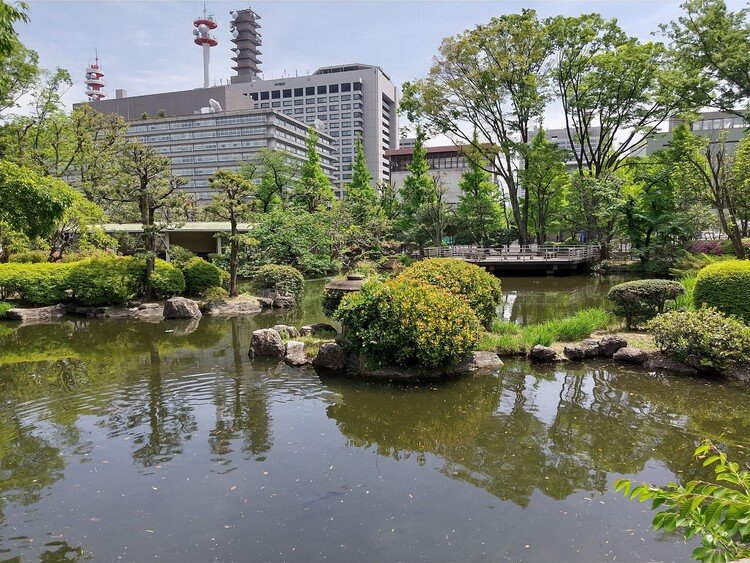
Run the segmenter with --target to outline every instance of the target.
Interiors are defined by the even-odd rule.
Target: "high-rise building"
[[[398,147],[397,91],[395,86],[380,67],[358,63],[320,68],[310,75],[265,80],[241,81],[236,76],[232,80],[232,87],[244,93],[253,100],[255,108],[276,110],[312,126],[316,124],[333,138],[333,146],[338,149],[338,160],[335,178],[338,196],[342,195],[344,186],[351,180],[355,137],[361,137],[365,157],[375,181],[388,181],[390,177],[389,164],[384,152]]]
[[[118,90],[118,98],[90,102],[92,108],[103,113],[117,113],[129,121],[128,136],[136,139],[171,159],[173,174],[187,178],[184,188],[196,201],[211,199],[208,178],[219,170],[239,170],[243,164],[254,159],[258,151],[263,148],[285,152],[293,159],[303,161],[306,156],[306,142],[309,126],[274,109],[254,109],[252,101],[231,86],[215,87],[130,97]],[[334,139],[322,131],[317,131],[319,135],[317,149],[324,172],[333,180],[338,164],[336,150],[332,145]]]
[[[577,162],[574,153],[580,150],[577,141],[571,142],[568,131],[565,127],[560,129],[545,129],[545,135],[547,140],[568,152],[567,153],[566,166],[569,171],[577,167]],[[590,127],[588,143],[591,151],[595,151],[599,145],[600,127]],[[537,132],[533,131],[531,134],[531,139],[535,136]]]

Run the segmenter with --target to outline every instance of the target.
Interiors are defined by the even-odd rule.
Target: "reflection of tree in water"
[[[535,489],[554,499],[563,499],[578,490],[606,492],[608,473],[638,473],[651,458],[660,461],[676,474],[693,475],[700,473],[690,456],[700,438],[721,432],[729,452],[737,441],[747,444],[750,434],[750,415],[739,415],[750,394],[723,385],[712,388],[713,398],[706,398],[703,382],[671,377],[672,390],[662,379],[611,368],[571,367],[557,373],[536,368],[533,376],[527,363],[513,362],[505,366],[498,377],[477,377],[441,385],[437,391],[348,383],[331,384],[342,396],[337,403],[328,407],[328,415],[352,444],[361,447],[375,447],[379,454],[403,460],[413,453],[438,455],[444,462],[441,472],[452,478],[468,481],[500,498],[526,507]],[[728,420],[716,414],[709,404],[717,400],[731,413],[736,412],[739,418]],[[748,453],[736,451],[745,459]]]
[[[65,541],[53,541],[45,544],[46,550],[39,555],[40,562],[47,563],[59,562],[63,561],[70,562],[78,561],[82,559],[88,559],[84,551],[81,547],[72,547]]]
[[[243,359],[247,352],[242,349],[240,338],[241,326],[240,318],[231,318],[232,354],[233,375],[229,379],[217,378],[214,400],[216,408],[215,428],[209,433],[209,445],[212,451],[225,466],[230,464],[229,456],[233,450],[233,442],[241,436],[243,441],[242,451],[251,456],[258,457],[269,451],[272,445],[271,423],[269,402],[266,389],[262,381],[246,378],[244,374]]]

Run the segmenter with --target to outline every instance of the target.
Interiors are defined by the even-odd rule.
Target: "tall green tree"
[[[425,133],[420,127],[417,131],[415,143],[412,152],[412,159],[408,167],[409,173],[405,178],[402,186],[399,191],[401,202],[400,211],[396,223],[399,234],[405,241],[417,244],[421,251],[430,238],[421,226],[421,210],[426,204],[430,195],[435,189],[435,182],[430,173],[424,145]]]
[[[120,149],[117,161],[117,174],[107,183],[98,187],[100,198],[109,203],[122,206],[122,217],[134,219],[141,223],[143,231],[143,239],[146,251],[146,298],[153,298],[151,275],[154,269],[159,234],[168,226],[176,223],[172,216],[184,206],[185,198],[180,189],[186,182],[184,178],[171,175],[171,160],[160,155],[151,148],[136,141],[127,141]]]
[[[461,233],[470,243],[485,246],[491,246],[491,234],[499,229],[502,221],[502,213],[498,186],[492,182],[490,174],[479,163],[483,157],[480,153],[469,159],[469,166],[460,179],[459,186],[461,193],[456,210],[456,217],[457,227]]]
[[[551,226],[557,225],[556,221],[560,218],[566,188],[569,182],[565,161],[568,153],[547,139],[544,129],[540,127],[531,142],[529,149],[529,166],[522,172],[521,180],[525,195],[530,205],[530,226],[535,232],[537,244],[544,244]]]
[[[258,204],[255,209],[266,214],[278,206],[288,210],[292,190],[300,171],[299,165],[284,151],[271,150],[263,148],[259,153],[256,163],[262,170],[262,177],[254,196]],[[257,173],[256,166],[252,165],[248,169],[255,177]]]
[[[237,296],[238,258],[240,242],[240,235],[238,231],[238,223],[249,220],[252,209],[252,199],[254,191],[252,180],[253,173],[249,167],[245,167],[242,173],[223,170],[219,171],[209,179],[209,186],[214,192],[212,200],[207,207],[207,212],[212,215],[230,223],[230,256],[229,263],[230,282],[229,295],[233,297]]]
[[[729,10],[724,0],[689,0],[681,4],[685,14],[670,23],[661,26],[662,31],[671,41],[674,57],[683,75],[689,78],[681,94],[692,99],[696,106],[712,106],[750,120],[750,115],[745,111],[750,97],[750,23],[748,17],[750,11],[747,7],[734,11]]]
[[[351,216],[355,224],[362,226],[367,222],[368,218],[375,214],[378,201],[377,193],[373,183],[373,179],[366,162],[362,145],[361,138],[357,137],[355,144],[355,157],[353,165],[352,181],[345,187],[344,196],[344,204]]]
[[[306,140],[307,156],[301,169],[299,178],[294,189],[294,200],[296,204],[311,213],[329,207],[333,201],[334,195],[330,182],[323,170],[317,148],[319,136],[311,127]]]
[[[412,121],[419,120],[438,132],[448,134],[465,143],[483,156],[483,167],[503,181],[522,245],[529,243],[528,224],[529,203],[521,197],[517,171],[528,167],[526,150],[533,124],[542,115],[547,98],[546,73],[551,47],[546,24],[540,21],[533,10],[524,10],[519,14],[510,14],[492,18],[490,22],[444,40],[427,77],[403,84],[403,97],[401,106]],[[478,138],[473,136],[472,131],[478,131]]]

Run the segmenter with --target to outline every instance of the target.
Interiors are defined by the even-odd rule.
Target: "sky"
[[[290,1],[254,1],[250,5],[261,17],[262,50],[261,60],[265,78],[311,73],[319,67],[356,62],[381,66],[397,85],[426,75],[442,39],[487,21],[494,16],[533,7],[542,17],[598,12],[609,18],[616,18],[626,32],[643,40],[650,40],[659,23],[667,22],[681,14],[678,0],[575,1],[571,0],[527,1]],[[43,68],[68,68],[76,84],[63,97],[67,105],[84,100],[84,69],[93,59],[97,48],[110,96],[119,87],[134,95],[202,87],[202,49],[193,43],[192,21],[203,12],[203,2],[183,1],[44,1],[30,0],[30,24],[17,26],[23,44],[38,51]],[[211,49],[211,81],[218,84],[233,75],[230,47],[229,11],[248,7],[247,0],[237,1],[210,1],[205,4],[220,25],[214,33],[220,44]],[[561,114],[551,109],[546,118],[546,128],[563,126]],[[727,1],[736,10],[744,5],[743,1]]]

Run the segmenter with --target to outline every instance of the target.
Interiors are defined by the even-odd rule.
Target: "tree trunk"
[[[230,259],[230,286],[229,293],[230,297],[237,297],[237,280],[238,258],[237,224],[234,218],[231,221]]]

